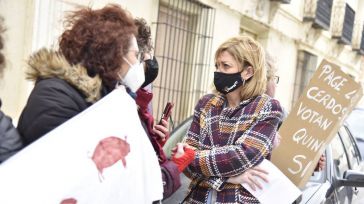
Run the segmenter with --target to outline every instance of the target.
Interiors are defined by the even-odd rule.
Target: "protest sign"
[[[47,134],[5,162],[0,167],[0,204],[45,203],[64,204],[117,203],[151,203],[162,198],[163,189],[161,171],[155,152],[140,122],[135,102],[126,92],[124,87],[117,89],[89,108]]]
[[[316,166],[318,161],[326,146],[335,135],[345,119],[363,95],[361,85],[353,80],[350,76],[346,75],[339,67],[327,61],[323,60],[305,89],[281,127],[279,131],[282,138],[281,143],[272,153],[272,161],[293,183],[299,187],[304,187]]]

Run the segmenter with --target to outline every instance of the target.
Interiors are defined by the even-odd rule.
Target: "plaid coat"
[[[193,191],[191,195],[187,200],[187,203],[201,204],[207,202],[209,192],[213,193],[216,200],[211,201],[214,203],[259,203],[259,201],[240,185],[236,185],[226,182],[229,177],[235,176],[241,174],[248,169],[257,165],[265,158],[269,159],[272,150],[272,146],[277,127],[281,121],[282,115],[282,110],[278,101],[264,94],[264,95],[242,101],[236,108],[223,107],[227,102],[225,96],[221,95],[215,95],[209,94],[200,99],[195,109],[193,121],[185,139],[184,142],[196,148],[197,148],[195,160],[190,164],[185,173],[192,181],[189,188],[191,190],[201,179],[202,181]],[[212,188],[217,191],[211,191]]]

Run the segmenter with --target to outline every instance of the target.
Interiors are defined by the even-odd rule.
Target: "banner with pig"
[[[55,129],[14,156],[0,166],[0,204],[17,203],[89,204],[112,203],[151,203],[156,200],[162,199],[163,188],[160,168],[156,155],[142,126],[139,119],[135,102],[126,92],[124,88],[120,87],[86,110]]]
[[[272,152],[272,162],[296,185],[302,188],[306,184],[315,168],[320,157],[328,144],[335,135],[345,119],[359,101],[363,94],[361,85],[345,73],[337,66],[327,61],[323,60],[305,89],[288,116],[283,123],[279,131],[282,137],[280,145]]]

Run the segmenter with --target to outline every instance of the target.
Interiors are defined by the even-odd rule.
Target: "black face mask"
[[[214,84],[218,92],[219,91],[221,93],[226,94],[231,92],[235,90],[244,84],[246,82],[242,79],[241,74],[241,72],[236,73],[232,74],[228,74],[219,72],[214,72]]]
[[[159,66],[157,61],[155,57],[153,55],[153,59],[151,59],[145,60],[146,69],[145,72],[145,80],[141,87],[143,88],[151,83],[157,78],[158,74]]]

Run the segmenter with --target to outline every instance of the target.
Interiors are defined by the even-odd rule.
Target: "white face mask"
[[[122,84],[127,85],[125,86],[129,87],[132,92],[136,92],[141,86],[144,83],[145,79],[144,69],[143,64],[138,61],[134,64],[132,66],[126,58],[123,59],[128,63],[128,64],[130,67],[124,78],[120,77],[121,79]]]

